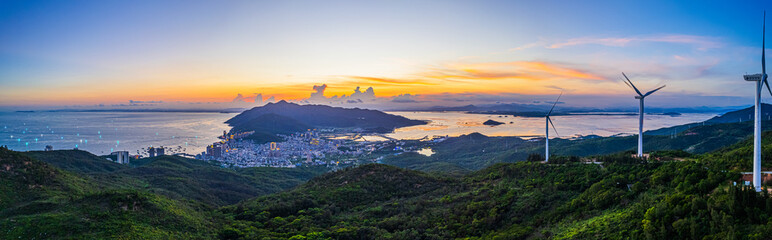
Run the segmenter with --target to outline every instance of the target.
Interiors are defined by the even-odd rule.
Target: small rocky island
[[[505,123],[501,122],[500,122],[492,120],[488,120],[484,122],[483,125],[493,126],[497,126]]]

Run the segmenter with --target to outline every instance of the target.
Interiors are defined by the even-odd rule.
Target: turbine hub
[[[762,81],[762,74],[761,73],[757,74],[745,75],[743,76],[745,81]]]

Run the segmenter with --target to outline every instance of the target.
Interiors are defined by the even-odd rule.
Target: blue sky
[[[313,91],[312,86],[327,84],[325,96],[350,94],[356,86],[373,87],[377,97],[386,98],[406,94],[425,104],[442,105],[454,97],[461,104],[498,99],[505,102],[526,101],[551,98],[563,89],[568,100],[577,105],[600,105],[616,99],[631,98],[631,93],[619,80],[623,70],[644,89],[662,83],[667,84],[660,97],[651,99],[652,105],[709,106],[739,105],[750,101],[752,85],[741,80],[741,74],[760,72],[761,25],[762,11],[772,5],[760,1],[338,1],[1,1],[0,10],[0,106],[16,106],[114,104],[130,100],[180,102],[229,102],[236,94],[274,96],[279,99],[304,99]]]

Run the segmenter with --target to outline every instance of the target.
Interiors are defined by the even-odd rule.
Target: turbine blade
[[[635,88],[633,88],[633,86],[629,84],[626,80],[622,80],[623,83],[627,85],[630,89],[635,90]]]
[[[625,74],[626,73],[622,72],[623,75],[632,88],[641,96],[643,96],[643,95],[632,82]]]
[[[547,118],[549,122],[552,126],[552,128],[558,137],[560,137],[560,136],[555,127],[552,121],[551,122],[551,118]]]
[[[763,84],[765,84],[770,94],[771,96],[772,94],[772,89],[771,89],[767,80],[767,78],[765,74],[763,77]]]
[[[765,20],[766,12],[764,11],[762,38],[762,83],[765,84],[771,96],[772,94],[772,89],[771,89],[767,80],[767,77],[765,69]]]
[[[652,94],[653,93],[665,87],[667,85],[663,85],[659,87],[646,93],[643,97],[645,97]]]
[[[546,116],[550,116],[551,113],[558,102],[560,98],[562,95],[562,90],[561,92],[557,99],[554,103],[550,110],[547,114]]]

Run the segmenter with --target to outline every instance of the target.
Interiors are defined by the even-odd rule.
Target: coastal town
[[[285,135],[277,135],[285,140],[281,142],[271,142],[260,144],[248,139],[252,132],[232,134],[225,133],[219,138],[223,140],[207,146],[206,151],[196,155],[195,159],[215,161],[224,167],[283,167],[292,168],[305,165],[311,166],[322,165],[330,166],[347,165],[363,160],[362,158],[369,155],[378,150],[385,149],[402,151],[401,142],[397,141],[359,141],[348,138],[327,135],[316,129],[308,129],[307,131]],[[376,162],[377,158],[368,161]]]

